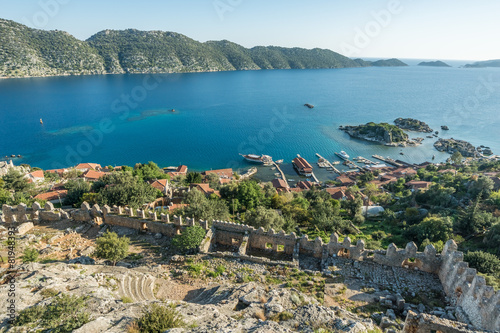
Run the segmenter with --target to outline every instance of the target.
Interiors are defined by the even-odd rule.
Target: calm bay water
[[[46,169],[73,165],[80,162],[95,162],[104,165],[131,165],[152,160],[163,166],[186,164],[192,169],[228,168],[244,168],[249,166],[238,153],[265,153],[289,163],[297,153],[314,163],[316,153],[335,161],[334,152],[344,150],[353,157],[377,154],[414,162],[430,161],[434,154],[437,160],[445,160],[449,155],[437,152],[432,146],[435,140],[426,139],[421,147],[395,148],[376,145],[353,139],[337,129],[339,125],[386,121],[391,122],[398,117],[412,117],[426,122],[442,136],[466,140],[476,145],[490,146],[496,154],[500,154],[500,69],[439,68],[410,66],[402,68],[364,68],[312,70],[286,70],[148,75],[115,75],[16,79],[0,80],[0,155],[21,154],[24,158],[15,160],[15,164],[26,163]],[[451,131],[441,132],[440,125],[448,125]],[[303,103],[315,104],[315,109],[304,108]],[[422,133],[410,133],[411,137],[426,136]]]

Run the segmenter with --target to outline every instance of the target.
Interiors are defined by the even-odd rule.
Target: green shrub
[[[104,235],[96,239],[96,250],[94,254],[98,257],[109,260],[115,265],[117,261],[124,259],[127,255],[130,241],[130,239],[124,236],[120,237],[114,232],[107,231]]]
[[[164,306],[157,304],[152,304],[152,305],[144,309],[141,317],[137,321],[137,325],[141,333],[152,333],[163,332],[168,329],[186,326],[182,316],[176,311],[172,305]]]
[[[39,253],[36,249],[32,248],[26,248],[23,253],[22,259],[23,263],[31,262],[35,262],[38,260],[39,254]]]
[[[177,249],[183,252],[189,252],[197,249],[203,240],[205,236],[205,231],[202,227],[195,225],[196,226],[186,227],[181,235],[177,235],[173,238],[172,243]]]
[[[121,299],[122,302],[125,303],[133,303],[133,300],[129,297],[123,296]]]
[[[379,241],[387,237],[387,235],[384,231],[378,230],[380,231],[376,231],[371,234],[373,240],[374,239],[375,241]]]
[[[471,267],[476,269],[480,272],[486,274],[490,274],[494,276],[500,274],[500,259],[496,256],[492,254],[486,252],[480,251],[468,251],[464,257],[464,261],[467,261]]]
[[[62,294],[62,295],[55,297],[51,303],[43,306],[35,306],[22,310],[12,325],[19,326],[27,325],[53,333],[60,333],[71,332],[89,322],[89,314],[84,311],[86,304],[86,298]]]

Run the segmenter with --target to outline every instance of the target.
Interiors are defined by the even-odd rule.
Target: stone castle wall
[[[339,256],[358,261],[371,261],[378,264],[420,270],[438,275],[446,294],[463,310],[464,316],[463,321],[470,321],[475,327],[491,330],[500,330],[500,292],[495,292],[493,287],[486,285],[485,279],[477,274],[476,270],[468,267],[468,263],[463,262],[463,253],[457,251],[457,244],[452,240],[447,242],[442,253],[438,254],[432,245],[428,245],[423,252],[418,252],[416,244],[410,241],[404,249],[398,249],[393,243],[385,250],[366,250],[364,240],[358,240],[354,245],[347,236],[340,242],[337,234],[332,234],[328,243],[324,243],[320,237],[310,241],[307,235],[299,237],[294,233],[286,234],[282,231],[277,233],[273,230],[256,229],[251,226],[229,222],[213,221],[210,229],[208,221],[202,221],[163,214],[158,217],[156,212],[147,210],[136,210],[128,208],[103,206],[102,210],[97,204],[91,207],[86,203],[82,203],[81,209],[73,211],[71,215],[72,220],[92,223],[100,221],[110,225],[125,227],[137,230],[158,233],[171,237],[181,233],[188,226],[199,225],[208,231],[200,247],[200,252],[222,256],[233,257],[269,264],[277,264],[297,266],[300,255],[313,257],[321,261],[321,269],[328,270],[329,258]],[[67,212],[56,210],[50,202],[43,209],[36,202],[31,208],[21,205],[14,207],[3,205],[3,220],[7,223],[32,221],[37,222],[54,221],[70,217]],[[293,260],[273,261],[262,257],[249,255],[253,250],[264,251],[272,255],[287,254]],[[233,252],[212,252],[215,245],[222,245],[237,250]]]

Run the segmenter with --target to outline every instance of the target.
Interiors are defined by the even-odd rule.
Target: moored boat
[[[345,160],[347,160],[351,157],[344,151],[342,151],[339,153],[335,152],[336,155]]]
[[[261,163],[268,164],[272,162],[272,157],[268,155],[264,155],[248,154],[239,154],[248,161],[257,163]]]

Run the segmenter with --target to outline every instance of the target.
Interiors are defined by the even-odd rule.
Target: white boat
[[[277,164],[279,164],[283,163],[283,161],[285,160],[281,159],[274,162]]]
[[[272,157],[268,155],[263,155],[249,154],[243,155],[245,154],[239,154],[248,161],[252,162],[268,164],[272,163]]]
[[[347,160],[351,157],[344,151],[342,151],[339,153],[335,152],[335,154],[345,160]]]

